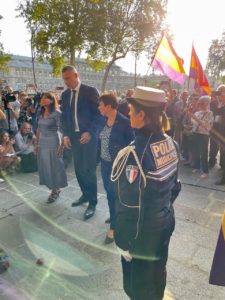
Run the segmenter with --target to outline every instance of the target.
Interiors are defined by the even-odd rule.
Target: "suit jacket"
[[[129,119],[119,112],[117,112],[117,115],[114,124],[113,124],[109,140],[109,146],[108,144],[109,153],[111,157],[111,158],[113,162],[115,158],[120,150],[130,144],[130,142],[134,140],[134,132],[130,125],[130,123]],[[107,119],[105,119],[104,127],[107,121]]]
[[[81,84],[78,96],[77,105],[77,117],[79,129],[81,133],[85,132],[89,132],[92,137],[97,137],[98,132],[101,127],[104,120],[100,113],[98,109],[99,98],[99,94],[97,90],[93,87]],[[71,137],[72,132],[74,132],[75,126],[74,117],[71,112],[71,106],[70,102],[71,96],[71,90],[67,88],[62,94],[61,100],[62,118],[62,125],[63,135]]]

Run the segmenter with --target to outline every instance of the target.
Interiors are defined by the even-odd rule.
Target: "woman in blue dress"
[[[61,141],[60,125],[61,113],[58,107],[55,95],[52,93],[48,92],[43,94],[42,95],[40,105],[41,107],[38,119],[38,125],[37,134],[38,146],[37,150],[38,156],[38,169],[39,175],[40,185],[45,185],[51,190],[51,194],[48,198],[47,202],[50,203],[54,202],[58,197],[60,192],[60,188],[67,187],[67,178],[63,161],[62,155],[63,147]]]

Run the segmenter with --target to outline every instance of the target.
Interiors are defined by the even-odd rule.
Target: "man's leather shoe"
[[[90,218],[94,215],[96,207],[93,205],[89,205],[84,214],[84,219],[86,220]]]
[[[87,198],[86,200],[84,196],[81,196],[78,200],[73,202],[72,205],[72,207],[75,207],[81,205],[86,202],[88,202]]]

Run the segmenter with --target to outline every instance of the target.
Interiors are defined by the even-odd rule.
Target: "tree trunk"
[[[36,91],[38,89],[36,79],[35,69],[34,65],[35,61],[35,56],[33,44],[33,34],[31,37],[31,51],[32,65],[33,79]]]
[[[105,90],[106,84],[108,77],[110,69],[112,66],[115,60],[112,60],[106,67],[102,82],[101,91],[102,92],[106,91]]]
[[[75,66],[75,50],[73,47],[70,51],[70,64],[74,66]]]
[[[134,79],[134,87],[138,86],[137,85],[137,56],[135,53],[135,66]]]

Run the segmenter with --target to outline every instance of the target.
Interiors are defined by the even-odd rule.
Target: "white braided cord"
[[[139,159],[135,151],[135,147],[134,145],[130,145],[120,150],[115,160],[114,161],[112,168],[111,179],[114,183],[120,177],[122,173],[127,162],[128,158],[130,154],[133,154],[135,160],[139,169],[144,182],[144,188],[146,185],[146,179],[145,174],[143,170]]]

